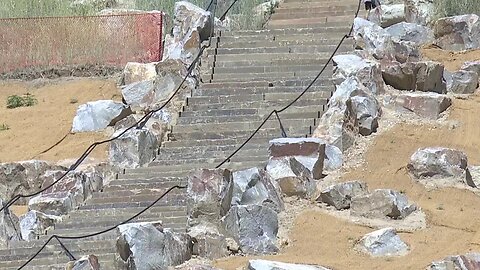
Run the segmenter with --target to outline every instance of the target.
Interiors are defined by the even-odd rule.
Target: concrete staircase
[[[0,269],[15,269],[29,258],[52,234],[65,235],[81,235],[99,231],[124,221],[143,209],[173,185],[186,184],[186,174],[197,168],[214,168],[247,139],[271,110],[281,108],[291,102],[312,80],[324,64],[339,41],[349,30],[358,2],[354,0],[286,0],[274,13],[265,30],[225,32],[216,37],[206,59],[202,65],[202,84],[187,101],[178,121],[159,151],[158,157],[149,167],[126,171],[88,201],[86,205],[73,212],[47,234],[34,241],[15,243],[12,248],[0,250]],[[333,68],[329,67],[305,96],[279,115],[288,137],[305,137],[312,133],[334,89],[330,79]],[[221,167],[235,170],[265,165],[268,158],[268,140],[282,136],[278,121],[273,116],[244,148]],[[134,221],[151,221],[162,220],[165,226],[180,231],[186,231],[186,195],[184,190],[175,190]],[[63,242],[76,257],[93,253],[98,256],[103,269],[114,269],[113,261],[115,249],[115,230],[108,233],[81,240],[64,240]],[[63,269],[68,259],[54,239],[51,244],[25,269]],[[352,41],[346,41],[339,51],[344,52],[352,48]]]

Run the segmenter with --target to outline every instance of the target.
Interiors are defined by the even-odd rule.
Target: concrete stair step
[[[211,74],[213,70],[215,76],[224,74],[228,74],[230,77],[235,75],[240,76],[252,77],[258,74],[262,74],[272,76],[277,76],[280,74],[287,72],[297,72],[300,74],[304,72],[308,72],[319,71],[320,69],[319,65],[292,65],[288,66],[259,66],[227,67],[216,67],[213,69],[210,69],[205,72],[201,72],[204,74]],[[333,64],[329,63],[330,68],[325,71],[325,75],[331,76],[333,69]]]
[[[218,48],[253,48],[276,47],[301,46],[330,45],[336,45],[341,41],[341,37],[332,38],[325,36],[326,37],[313,39],[311,38],[306,38],[295,40],[248,40],[240,39],[235,41],[223,42],[219,43]],[[311,27],[313,28],[324,23],[320,22],[317,22],[313,24],[311,22]],[[278,28],[284,27],[282,24]],[[348,44],[348,40],[346,40],[346,44]],[[351,45],[353,41],[349,41]],[[273,27],[272,25],[268,27]]]
[[[272,20],[268,22],[267,27],[271,29],[288,27],[290,28],[294,27],[305,28],[313,28],[324,23],[329,22],[344,22],[347,24],[352,22],[354,18],[354,14],[353,11],[351,15],[339,16],[318,17],[310,18],[300,18],[292,19]],[[345,34],[347,33],[342,33]]]
[[[201,85],[200,88],[194,90],[193,97],[201,96],[205,97],[210,96],[218,96],[241,95],[254,95],[271,94],[294,93],[298,94],[305,89],[300,87],[294,86],[280,86],[270,87],[266,86],[262,87],[235,88],[210,88],[204,89]],[[329,86],[316,85],[309,88],[309,92],[333,92],[334,88],[333,84]],[[245,111],[245,113],[254,114],[257,112],[252,110],[250,111]],[[231,113],[231,115],[238,114],[243,114],[243,111],[239,111],[238,113]],[[182,112],[182,116],[184,115]]]
[[[170,135],[170,139],[183,140],[210,140],[227,139],[231,139],[235,138],[239,144],[241,143],[253,133],[253,129],[250,131],[225,131],[220,133],[212,131],[208,132],[200,132],[178,133],[174,133]],[[281,133],[277,123],[277,128],[263,128],[254,136],[258,136],[260,138],[273,138],[280,137]],[[306,135],[311,133],[310,127],[302,126],[303,127],[295,126],[290,127],[284,126],[285,130],[290,134],[301,137],[305,134]]]
[[[217,49],[217,54],[220,55],[243,54],[259,54],[272,52],[285,53],[307,53],[332,52],[336,48],[336,44],[328,44],[324,45],[308,45],[304,46],[298,45],[294,45],[278,47],[271,47],[249,48],[221,48]],[[353,51],[353,45],[350,41],[349,43],[343,43],[342,47],[338,50],[341,52]]]
[[[291,87],[308,86],[313,80],[313,78],[288,78],[290,79],[278,80],[262,80],[246,82],[236,82],[238,81],[230,82],[221,82],[203,83],[202,88],[206,91],[213,88],[221,89],[226,88],[235,88],[239,89],[243,88],[262,87],[285,87],[283,86]],[[314,86],[332,86],[332,79],[320,78],[315,82]]]
[[[105,217],[128,216],[132,216],[145,208],[140,207],[136,208],[118,208],[106,209],[102,211],[92,210],[78,210],[74,212],[63,220],[67,221],[72,220],[79,218],[81,219],[86,217],[90,218]],[[179,213],[183,213],[186,211],[186,207],[182,206],[157,206],[155,205],[149,209],[146,213],[154,213],[160,216],[173,216]],[[122,179],[125,183],[129,183],[128,179]],[[125,190],[119,190],[120,192]]]
[[[220,37],[232,36],[241,37],[255,36],[272,34],[277,35],[303,34],[310,34],[321,33],[327,28],[350,27],[350,23],[338,22],[330,22],[322,24],[324,25],[314,28],[288,28],[288,27],[280,29],[271,29],[249,30],[245,30],[225,31],[221,32]],[[321,10],[327,10],[330,8],[345,8],[343,7],[331,6],[325,7],[313,7],[313,8],[302,6],[297,7],[286,8],[280,7],[275,9],[275,13],[292,11],[293,12],[310,12],[310,10],[320,9]],[[357,5],[351,7],[352,10],[356,9]]]
[[[168,154],[164,155],[161,159],[155,161],[155,164],[163,165],[170,164],[178,164],[195,161],[195,162],[199,160],[198,157],[200,155],[194,155],[200,152],[187,151],[182,153]],[[248,149],[242,149],[241,153],[238,154],[238,157],[245,158],[248,160],[248,158],[262,156],[263,158],[268,157],[268,145],[266,148]],[[220,158],[220,159],[225,157],[231,154],[235,150],[234,148],[221,151],[204,151],[202,156],[208,161],[213,160]],[[238,159],[235,160],[238,161]]]
[[[355,11],[356,10],[350,9],[343,8],[345,9],[332,10],[322,11],[317,10],[317,12],[313,12],[297,11],[294,12],[287,9],[283,9],[279,12],[275,12],[271,17],[271,21],[280,20],[307,18],[329,17],[330,16],[350,16],[354,15]],[[331,31],[335,32],[337,30],[326,28],[325,33]]]
[[[275,80],[282,80],[296,78],[308,78],[317,76],[321,67],[318,67],[318,70],[306,71],[298,71],[282,72],[260,73],[214,73],[211,77],[213,78],[212,81],[220,82],[221,81],[251,81],[266,80],[270,81]],[[322,73],[320,78],[327,79],[331,77],[331,72],[325,70],[325,73]]]
[[[145,207],[149,206],[152,202],[153,200],[151,201],[124,202],[114,203],[99,203],[83,205],[78,208],[82,210],[88,209],[90,210],[94,209],[97,210],[101,209],[122,208],[132,208]],[[157,206],[169,206],[171,205],[171,201],[165,200],[161,200],[154,205]],[[179,201],[175,204],[179,206],[183,206],[186,204],[182,202],[184,201]]]
[[[31,262],[28,266],[22,269],[47,269],[51,270],[55,269],[65,269],[65,265],[69,260],[63,251],[61,254],[55,253],[46,253],[42,256],[40,256]],[[23,258],[25,259],[6,261],[0,261],[0,269],[17,269],[29,258]],[[110,249],[108,250],[103,250],[101,254],[95,254],[99,259],[100,261],[109,262],[114,260],[114,249]],[[79,253],[82,254],[89,254],[94,252],[88,252],[88,248],[86,253]],[[105,263],[105,267],[112,264]],[[62,266],[63,264],[63,268],[56,268]],[[102,269],[108,269],[104,268],[102,265]]]
[[[256,115],[254,116],[249,115],[245,116],[238,116],[234,117],[228,116],[201,117],[182,117],[178,119],[178,124],[183,125],[195,124],[212,123],[224,123],[235,122],[258,121],[262,121],[263,117]],[[322,116],[322,111],[318,110],[312,110],[312,111],[296,113],[297,112],[289,113],[284,113],[280,114],[280,119],[297,119],[314,118],[318,118]]]
[[[157,174],[157,173],[168,169],[168,167],[172,167],[172,169],[185,172],[187,174],[192,172],[198,169],[212,169],[219,164],[207,163],[193,163],[191,164],[185,164],[170,166],[171,165],[165,166],[156,166],[144,168],[139,172],[137,170],[135,173],[144,175],[146,176],[152,174]],[[221,168],[229,169],[233,171],[238,170],[242,170],[248,168],[257,167],[257,166],[261,167],[265,166],[267,161],[257,161],[235,162],[225,163]],[[219,162],[224,159],[218,159]]]
[[[216,55],[216,62],[232,62],[253,60],[258,62],[286,60],[292,60],[299,61],[303,59],[311,59],[320,60],[328,58],[331,54],[331,52],[327,52],[317,53],[313,55],[310,53],[294,53],[287,52],[283,53],[267,53],[245,54],[220,54]],[[209,60],[212,60],[214,56],[212,55],[208,55]]]
[[[275,9],[274,14],[302,13],[321,14],[319,13],[329,12],[346,11],[351,12],[355,12],[358,6],[358,2],[353,4],[343,2],[341,3],[337,3],[326,5],[323,2],[319,5],[298,5],[290,3],[287,3]]]
[[[250,67],[255,66],[279,66],[302,65],[324,65],[327,61],[329,59],[330,55],[327,56],[329,57],[321,58],[289,59],[287,58],[283,59],[261,60],[256,59],[248,60],[240,60],[232,61],[216,62],[215,68],[220,67],[239,67],[246,66]]]
[[[187,106],[202,104],[228,103],[245,102],[254,102],[259,101],[270,102],[270,101],[274,102],[277,100],[292,100],[299,96],[300,92],[298,93],[274,93],[256,94],[246,95],[248,94],[240,95],[218,96],[191,97],[187,99]],[[327,99],[331,97],[331,93],[326,91],[320,92],[306,92],[302,98],[309,99]]]
[[[227,151],[223,152],[219,152],[215,155],[198,158],[198,157],[187,159],[167,160],[169,159],[159,160],[155,160],[152,164],[152,166],[178,166],[190,164],[206,165],[208,166],[212,164],[216,165],[223,161],[226,157],[230,155],[233,151]],[[245,150],[245,153],[239,153],[232,158],[231,162],[244,162],[257,161],[262,162],[268,160],[268,151],[259,151]],[[253,153],[255,155],[249,155]]]
[[[252,108],[263,109],[269,111],[276,109],[278,110],[289,104],[294,100],[289,99],[287,100],[283,100],[261,101],[250,101],[234,103],[221,103],[199,104],[193,104],[186,107],[186,110],[212,110],[225,109],[248,108]],[[313,100],[309,100],[302,97],[293,104],[296,106],[321,106],[326,105],[328,101],[327,98],[318,98]]]
[[[184,147],[196,147],[205,145],[209,145],[213,147],[216,146],[229,145],[233,145],[238,146],[244,142],[245,137],[237,138],[233,136],[229,138],[211,139],[199,139],[194,141],[179,139],[180,140],[165,141],[163,144],[165,148]],[[264,136],[257,135],[252,138],[247,145],[255,145],[260,144],[267,143],[273,138],[277,138],[281,136],[277,129],[275,134],[268,134]],[[296,134],[300,137],[304,137],[303,130],[302,133]],[[175,134],[171,135],[175,137]]]
[[[131,203],[140,202],[153,202],[165,192],[160,190],[157,194],[141,195],[137,195],[121,197],[94,197],[89,200],[89,205],[97,204],[124,203],[133,202]],[[161,202],[169,202],[180,201],[184,200],[186,194],[178,189],[173,189],[163,200],[162,198]]]

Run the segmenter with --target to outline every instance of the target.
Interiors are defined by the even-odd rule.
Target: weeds
[[[33,106],[38,103],[37,99],[32,95],[28,93],[26,95],[20,96],[16,95],[12,95],[7,98],[7,103],[6,107],[10,109],[16,108],[19,107],[28,107]]]
[[[445,17],[458,15],[469,14],[475,14],[480,15],[480,0],[458,0],[454,1],[448,0],[438,0],[434,1],[436,10],[437,17]]]
[[[3,123],[1,124],[0,125],[0,131],[5,131],[10,129],[10,128],[7,124]]]
[[[70,104],[74,104],[78,103],[78,99],[74,98],[71,98],[70,100]]]

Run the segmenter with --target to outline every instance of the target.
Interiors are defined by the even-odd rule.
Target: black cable
[[[57,146],[67,138],[67,136],[71,134],[70,132],[67,132],[63,137],[51,146],[48,148],[40,152],[31,158],[32,159],[36,158],[37,157],[42,154],[46,153],[52,149]]]
[[[50,236],[48,240],[43,244],[39,250],[23,264],[18,268],[18,270],[22,269],[38,256],[49,243],[53,239],[57,239],[61,244],[64,247],[60,240],[60,239],[71,240],[77,240],[97,236],[111,231],[115,229],[119,226],[128,223],[136,218],[148,210],[152,207],[174,189],[185,189],[188,187],[184,186],[174,185],[176,186],[171,187],[166,191],[158,198],[145,208],[133,216],[126,220],[116,225],[98,232],[93,233],[84,235],[72,236],[66,236],[54,235]],[[67,249],[67,253],[68,257],[73,256]]]

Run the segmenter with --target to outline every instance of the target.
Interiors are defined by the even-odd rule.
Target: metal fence
[[[145,62],[161,61],[162,53],[162,32],[163,16],[161,12],[152,12],[150,13],[96,16],[74,17],[48,17],[0,19],[0,73],[9,72],[34,67],[46,67],[72,65],[96,64],[116,66],[124,66],[128,61]]]

